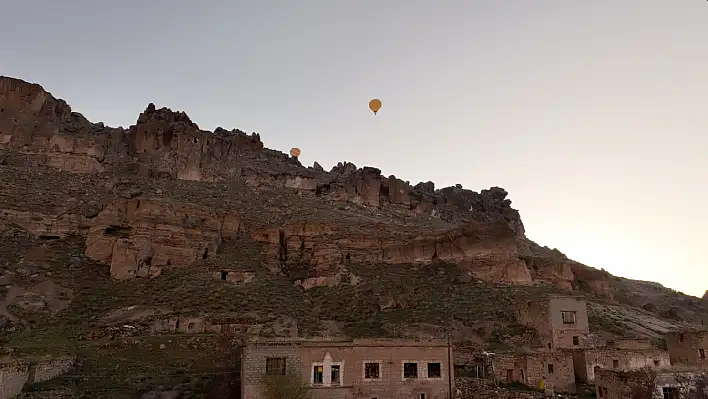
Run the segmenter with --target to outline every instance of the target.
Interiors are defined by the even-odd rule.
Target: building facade
[[[498,354],[494,356],[492,361],[496,379],[501,382],[511,383],[516,382],[532,387],[540,388],[542,380],[548,391],[572,393],[576,389],[573,365],[573,358],[570,351],[560,350],[553,352],[513,353],[507,354]]]
[[[687,330],[674,331],[670,332],[666,335],[666,342],[670,358],[672,364],[697,366],[701,368],[708,368],[708,331],[704,330]]]
[[[526,326],[537,330],[546,350],[583,348],[592,346],[590,335],[586,301],[580,297],[560,296],[549,296],[545,301],[528,302],[519,308],[518,317],[519,321]]]
[[[671,365],[668,352],[656,348],[636,349],[628,349],[613,347],[604,347],[602,348],[592,348],[574,351],[573,355],[575,375],[579,380],[589,383],[593,383],[595,377],[594,373],[595,367],[606,369],[621,371],[633,370],[645,367],[649,367],[653,369],[658,369],[667,367]]]
[[[454,377],[452,351],[447,342],[438,340],[395,340],[373,339],[339,340],[259,340],[250,342],[245,346],[242,356],[242,399],[263,399],[263,380],[268,375],[295,375],[311,392],[313,398],[332,399],[366,398],[371,399],[410,399],[449,399],[454,388]]]

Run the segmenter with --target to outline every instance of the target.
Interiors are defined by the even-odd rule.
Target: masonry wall
[[[550,297],[549,304],[550,321],[553,337],[553,348],[560,348],[571,349],[581,347],[585,341],[583,337],[590,333],[589,326],[586,301],[581,299],[569,297]],[[575,312],[576,318],[574,324],[564,324],[562,318],[562,312],[566,311]],[[578,345],[575,344],[573,337],[577,337]]]
[[[454,384],[454,371],[448,367],[448,345],[432,345],[390,340],[385,342],[381,340],[356,340],[352,341],[302,341],[297,344],[265,345],[250,345],[244,349],[242,359],[242,397],[250,399],[261,399],[262,377],[265,373],[266,357],[287,357],[286,366],[289,372],[298,374],[303,382],[312,388],[310,390],[314,399],[341,399],[359,397],[376,397],[392,399],[418,397],[424,392],[429,399],[447,399],[450,381]],[[378,363],[380,375],[379,379],[365,379],[364,363]],[[405,363],[417,363],[418,378],[404,378],[403,369]],[[332,364],[340,366],[341,385],[333,385],[330,380]],[[314,386],[313,373],[315,366],[323,366],[323,384]],[[428,377],[428,363],[440,363],[440,377]],[[450,357],[450,365],[455,360]]]
[[[402,398],[420,397],[420,393],[425,393],[427,398],[436,399],[443,399],[448,397],[449,386],[448,373],[452,373],[447,362],[447,346],[415,346],[401,342],[399,346],[390,345],[381,346],[375,341],[369,342],[355,342],[353,346],[336,347],[322,343],[318,345],[307,343],[303,346],[303,364],[309,366],[302,372],[307,382],[312,382],[312,368],[315,363],[326,363],[325,358],[330,358],[341,365],[343,372],[343,384],[349,386],[357,394],[371,397]],[[368,362],[379,363],[380,376],[378,380],[365,380],[364,364]],[[403,373],[404,363],[417,363],[418,379],[405,379]],[[428,363],[440,363],[441,377],[428,378]],[[321,388],[315,388],[312,393],[316,395]],[[324,390],[331,391],[334,389],[330,388]],[[454,382],[454,374],[451,378]]]
[[[36,361],[22,360],[14,360],[0,364],[0,398],[11,398],[21,393],[25,385],[45,381],[56,377],[66,372],[72,368],[75,360],[73,357],[63,357]]]
[[[524,354],[498,354],[500,355],[495,355],[492,361],[495,379],[498,381],[507,383],[518,382],[528,384],[527,379],[526,360]]]
[[[541,379],[545,379],[547,388],[552,388],[556,392],[575,392],[575,379],[572,353],[568,351],[560,351],[558,352],[548,352],[529,354],[526,356],[527,362],[527,377],[528,385],[534,387],[538,387]],[[552,374],[549,370],[549,365],[552,365]]]
[[[602,369],[598,367],[594,371],[595,377],[596,397],[603,399],[626,399],[631,395],[632,387],[637,385],[643,386],[642,380],[646,378],[646,374],[641,372],[635,371],[626,372],[613,370]],[[659,373],[656,377],[656,397],[662,397],[662,387],[666,386],[674,387],[678,386],[674,373]]]
[[[0,365],[0,398],[10,398],[20,393],[28,380],[29,374],[29,367],[30,363],[25,361],[14,361]]]
[[[302,373],[302,358],[299,346],[290,344],[272,345],[259,345],[250,345],[243,349],[242,355],[241,376],[242,398],[247,399],[262,399],[262,384],[266,369],[266,359],[269,357],[286,357],[286,372],[298,375]]]
[[[697,366],[704,368],[708,368],[708,332],[702,331],[682,331],[680,332],[671,332],[667,334],[666,339],[667,346],[670,358],[672,364],[685,364]]]
[[[546,382],[546,387],[552,388],[557,392],[575,392],[575,379],[572,353],[568,351],[542,352],[526,354],[503,354],[495,356],[493,360],[495,376],[499,382],[519,382],[534,388],[538,388],[542,379]],[[549,364],[553,367],[550,373]]]
[[[575,367],[575,374],[581,381],[592,383],[595,377],[594,372],[595,367],[599,367],[604,369],[621,370],[633,370],[648,366],[655,369],[667,367],[671,365],[668,352],[657,349],[637,350],[632,350],[612,348],[595,348],[590,349],[575,351],[573,355]]]
[[[533,328],[538,332],[545,348],[549,349],[552,344],[553,337],[552,332],[552,328],[549,314],[548,301],[530,301],[520,306],[518,313],[518,319],[520,323],[528,327]]]

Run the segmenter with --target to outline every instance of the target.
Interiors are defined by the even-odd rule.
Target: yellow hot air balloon
[[[378,99],[372,99],[369,103],[369,107],[374,114],[378,114],[377,113],[380,109],[382,105],[382,102]]]
[[[293,147],[295,148],[291,148],[290,153],[291,156],[295,158],[299,157],[301,151],[299,148]]]

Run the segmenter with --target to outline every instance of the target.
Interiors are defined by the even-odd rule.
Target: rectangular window
[[[441,378],[441,364],[439,363],[428,363],[428,378]]]
[[[368,379],[378,379],[380,378],[380,374],[379,363],[365,363],[365,378]]]
[[[565,324],[575,324],[576,322],[576,312],[574,311],[562,311],[561,313],[562,323]]]
[[[679,397],[679,393],[678,388],[674,387],[662,387],[662,394],[664,399],[678,399]]]
[[[404,363],[404,378],[417,378],[418,376],[418,372],[417,363]]]
[[[554,369],[553,364],[548,364],[548,374],[552,374],[554,373]]]
[[[653,362],[655,367],[658,367],[660,363],[658,360],[654,360]]]
[[[323,383],[323,366],[319,366],[315,365],[317,366],[313,366],[313,384],[316,385],[322,385]]]
[[[699,354],[700,358],[704,359],[706,358],[705,354],[705,350],[703,349],[699,349]]]
[[[573,336],[572,339],[573,345],[579,345],[579,337],[577,336]]]
[[[331,367],[331,384],[334,385],[340,385],[341,383],[340,365],[334,365],[332,366]]]
[[[286,375],[286,358],[282,357],[274,357],[272,358],[266,358],[266,375]]]
[[[619,361],[615,359],[614,361],[613,359],[613,368],[619,368]]]

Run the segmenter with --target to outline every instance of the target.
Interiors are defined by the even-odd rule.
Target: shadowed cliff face
[[[626,285],[607,273],[569,260],[559,251],[540,246],[528,240],[518,211],[512,208],[506,190],[496,187],[476,192],[458,186],[436,189],[433,182],[410,183],[393,176],[383,176],[380,169],[343,162],[326,171],[318,165],[304,167],[296,158],[264,147],[259,134],[218,128],[213,132],[201,130],[186,114],[149,104],[129,129],[113,128],[90,122],[63,101],[55,98],[38,85],[7,77],[0,77],[0,172],[4,182],[0,194],[6,200],[0,207],[0,229],[18,225],[38,237],[65,237],[79,235],[85,242],[85,256],[108,266],[114,279],[157,278],[170,268],[212,268],[224,270],[224,280],[260,281],[253,270],[230,271],[236,258],[226,259],[224,254],[236,241],[257,247],[258,263],[266,266],[272,275],[284,278],[301,289],[344,285],[358,287],[362,278],[352,271],[361,265],[393,266],[455,264],[460,282],[477,279],[493,283],[528,286],[546,283],[562,291],[577,291],[608,300],[625,300],[635,306],[629,295],[616,296]],[[389,294],[380,294],[391,303],[406,302]]]

